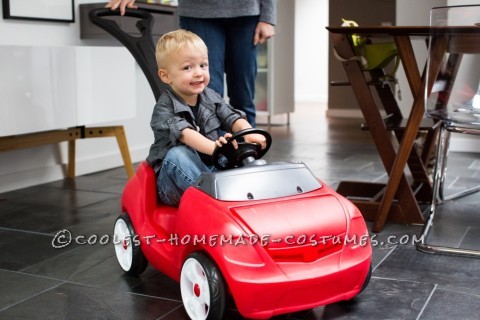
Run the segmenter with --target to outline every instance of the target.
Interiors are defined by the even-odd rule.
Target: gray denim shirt
[[[162,94],[159,99],[154,108],[150,125],[154,134],[154,142],[150,148],[149,154],[146,160],[154,169],[161,163],[169,149],[173,147],[181,144],[180,139],[182,134],[182,130],[188,128],[199,131],[204,136],[213,141],[219,138],[219,129],[228,132],[232,132],[233,123],[240,118],[245,118],[245,112],[233,108],[225,102],[223,98],[214,91],[208,87],[200,94],[196,108],[198,108],[196,120],[193,114],[190,107],[180,98],[175,93],[169,86]]]
[[[179,0],[178,13],[181,16],[196,18],[231,18],[247,16],[259,16],[259,21],[268,23],[274,25],[276,24],[276,0],[194,0]]]

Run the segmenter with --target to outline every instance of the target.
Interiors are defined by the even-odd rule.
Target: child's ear
[[[165,84],[169,84],[172,82],[169,79],[169,77],[168,72],[164,69],[159,69],[158,71],[158,75],[162,82],[167,83]]]

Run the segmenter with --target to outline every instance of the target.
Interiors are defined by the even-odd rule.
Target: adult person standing
[[[224,83],[226,78],[228,99],[230,105],[245,112],[249,123],[255,128],[256,122],[256,112],[254,103],[255,91],[255,83],[257,72],[257,46],[264,43],[275,34],[276,14],[276,0],[247,0],[237,1],[215,0],[178,0],[178,11],[181,28],[189,30],[200,36],[207,45],[209,53],[209,66],[211,78],[209,86],[221,95],[224,95]],[[136,8],[133,0],[111,0],[106,6],[115,9],[120,8],[122,15],[126,8]]]

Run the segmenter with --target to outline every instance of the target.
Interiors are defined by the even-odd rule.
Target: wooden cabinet
[[[136,110],[131,106],[135,104],[135,70],[135,61],[125,48],[118,47],[62,46],[51,47],[43,46],[0,46],[0,60],[9,62],[3,65],[0,75],[0,99],[0,136],[17,135],[84,125],[90,125],[134,118]],[[116,89],[123,95],[111,95]]]

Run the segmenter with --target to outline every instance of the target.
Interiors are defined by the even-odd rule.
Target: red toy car
[[[269,164],[260,159],[271,144],[270,134],[262,130],[250,129],[236,134],[230,139],[228,145],[216,150],[213,157],[215,165],[223,169],[238,166],[238,168],[201,175],[195,186],[186,191],[178,208],[167,206],[157,202],[154,171],[144,162],[140,164],[135,175],[128,182],[122,196],[123,214],[115,221],[114,232],[116,240],[115,251],[120,265],[127,274],[138,275],[144,271],[148,262],[157,269],[180,283],[182,300],[187,314],[193,319],[221,319],[224,313],[226,296],[231,294],[238,310],[243,317],[265,319],[277,315],[311,308],[353,298],[365,288],[370,279],[372,250],[365,222],[360,212],[353,204],[317,179],[303,163],[282,162]],[[257,145],[239,142],[237,150],[231,146],[231,141],[251,132],[266,135],[268,147],[261,151]]]

